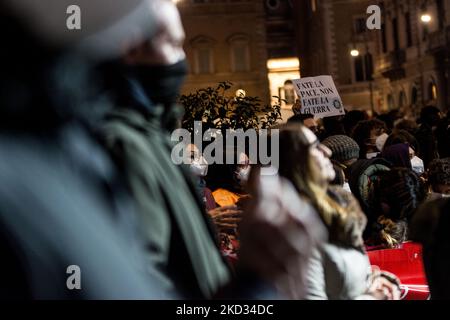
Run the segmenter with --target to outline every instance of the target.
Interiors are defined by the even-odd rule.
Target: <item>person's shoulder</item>
[[[98,130],[99,135],[104,139],[108,147],[116,146],[118,143],[129,147],[135,145],[136,147],[141,146],[147,141],[148,136],[146,132],[146,123],[145,118],[138,113],[132,110],[118,109],[108,113],[104,119]]]

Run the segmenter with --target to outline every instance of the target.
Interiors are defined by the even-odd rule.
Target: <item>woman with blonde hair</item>
[[[306,299],[398,299],[400,292],[398,288],[398,280],[393,276],[386,273],[381,273],[374,277],[364,246],[362,234],[366,224],[366,218],[352,194],[337,186],[330,186],[330,181],[334,180],[335,174],[330,158],[332,152],[325,146],[320,143],[314,133],[305,127],[288,125],[280,129],[280,159],[279,174],[291,181],[300,195],[311,203],[328,229],[329,235],[328,241],[314,249],[314,254],[310,260],[307,280]]]

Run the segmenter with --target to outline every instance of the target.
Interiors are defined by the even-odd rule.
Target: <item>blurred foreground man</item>
[[[311,207],[300,201],[290,185],[273,176],[275,187],[260,188],[265,182],[255,172],[250,180],[253,199],[242,225],[241,255],[238,276],[232,277],[219,252],[207,214],[203,210],[188,170],[171,163],[169,133],[177,122],[177,109],[172,107],[185,73],[184,53],[181,49],[183,34],[177,10],[171,1],[41,0],[11,0],[0,4],[0,34],[5,45],[0,52],[0,201],[0,271],[2,275],[0,299],[135,299],[231,297],[260,298],[288,297],[301,298],[304,289],[303,278],[311,248],[323,233]],[[79,4],[84,16],[82,31],[73,33],[66,29],[66,8],[75,3]],[[114,62],[103,63],[102,73],[106,92],[99,92],[95,86],[101,83],[92,64],[113,60],[125,48],[130,49]],[[111,162],[99,141],[106,143],[116,162]],[[127,181],[135,201],[131,201],[123,181]],[[108,113],[110,97],[114,99],[115,110]],[[136,202],[139,215],[132,208]],[[102,126],[99,119],[106,119]]]
[[[99,99],[95,86],[95,78],[91,77],[89,63],[82,57],[102,58],[102,53],[95,46],[85,47],[82,54],[76,54],[75,42],[81,43],[85,37],[96,37],[95,31],[114,24],[114,19],[135,16],[145,17],[145,29],[151,29],[153,20],[149,6],[142,1],[127,1],[129,6],[121,6],[119,12],[115,12],[110,1],[81,1],[92,20],[87,19],[84,33],[77,40],[67,33],[67,38],[54,33],[65,31],[65,9],[71,1],[52,1],[17,0],[0,4],[0,32],[3,44],[0,54],[0,178],[0,272],[2,279],[0,283],[0,299],[152,299],[168,297],[152,274],[151,265],[144,265],[142,241],[136,236],[136,224],[129,201],[116,170],[106,154],[90,133],[89,124],[97,118],[96,110],[101,111],[108,105]],[[51,22],[55,7],[59,8],[63,25],[54,29],[41,30],[35,27],[35,22],[42,26]],[[101,16],[101,8],[107,6],[111,15]],[[133,18],[135,29],[140,23]]]
[[[308,246],[303,247],[313,239],[306,236],[305,228],[294,222],[287,209],[280,208],[281,195],[275,193],[273,206],[266,206],[266,216],[256,214],[262,210],[255,202],[245,222],[242,249],[238,273],[235,279],[220,253],[212,224],[196,192],[196,187],[188,167],[178,166],[172,162],[171,155],[173,144],[170,140],[170,134],[179,121],[182,114],[175,103],[177,95],[186,74],[185,54],[182,48],[184,33],[176,6],[169,0],[154,1],[157,20],[157,34],[151,38],[143,38],[140,45],[127,47],[122,59],[106,64],[102,68],[108,95],[113,96],[116,109],[107,115],[102,131],[102,135],[114,158],[126,175],[128,184],[137,203],[143,233],[145,237],[149,264],[155,265],[167,291],[180,293],[186,298],[210,298],[219,296],[237,298],[276,297],[269,291],[260,291],[261,278],[278,288],[281,283],[297,283],[303,272],[302,263],[308,255]],[[305,289],[301,285],[288,289],[283,285],[283,292]],[[258,186],[254,185],[255,200],[259,199]],[[265,219],[270,213],[278,215],[278,219]],[[294,293],[288,297],[300,297]]]

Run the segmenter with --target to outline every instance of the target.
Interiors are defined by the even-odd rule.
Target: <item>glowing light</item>
[[[427,23],[431,22],[432,18],[429,14],[422,14],[420,18],[423,23]]]
[[[359,51],[355,49],[354,49],[350,51],[351,56],[355,57],[359,56]]]
[[[246,91],[242,89],[238,89],[235,94],[237,98],[238,97],[243,98],[246,96]]]
[[[282,58],[278,59],[269,59],[267,62],[267,67],[269,70],[276,69],[298,69],[300,64],[298,59],[296,58]]]

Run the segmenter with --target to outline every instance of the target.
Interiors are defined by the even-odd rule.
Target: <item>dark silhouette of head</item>
[[[440,119],[440,111],[437,107],[431,106],[427,106],[423,108],[422,109],[420,115],[419,121],[421,124],[425,124],[432,127],[433,126],[437,125]]]

